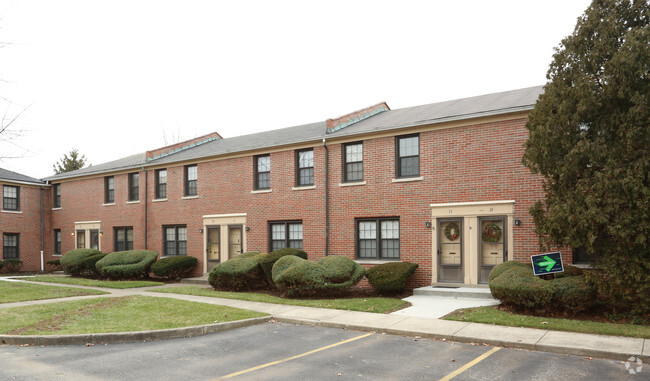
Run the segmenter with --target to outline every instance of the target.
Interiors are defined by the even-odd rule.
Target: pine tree
[[[601,291],[644,314],[650,310],[650,155],[650,6],[647,1],[609,0],[595,0],[578,20],[573,33],[564,39],[556,50],[547,75],[548,82],[528,120],[529,139],[526,144],[523,164],[543,177],[546,196],[531,209],[538,235],[543,246],[560,245],[585,248],[598,256],[597,266],[609,274],[608,281],[600,283]]]
[[[73,171],[79,169],[83,168],[86,162],[86,157],[83,155],[79,156],[79,153],[77,149],[72,149],[69,154],[64,154],[63,158],[56,162],[53,166],[53,168],[56,174]]]

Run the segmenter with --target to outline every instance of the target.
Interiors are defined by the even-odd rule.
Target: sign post
[[[531,256],[531,262],[533,267],[534,275],[544,275],[556,273],[564,271],[560,252],[552,252],[554,253],[549,253],[534,255]]]

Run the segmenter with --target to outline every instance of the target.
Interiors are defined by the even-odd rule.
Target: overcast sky
[[[588,6],[589,0],[503,1],[332,1],[65,1],[0,0],[0,42],[9,43],[0,49],[0,111],[9,119],[29,106],[13,126],[22,136],[10,142],[0,141],[0,156],[21,156],[0,161],[0,167],[39,178],[53,174],[52,164],[75,147],[94,165],[216,131],[226,138],[260,131],[322,121],[384,101],[393,109],[544,84],[554,48],[573,31],[576,21]]]

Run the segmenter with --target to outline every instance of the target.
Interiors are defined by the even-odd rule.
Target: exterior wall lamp
[[[519,227],[521,224],[521,220],[519,219],[514,219],[514,226],[515,226]]]
[[[246,232],[249,232],[250,231],[250,227],[248,226],[246,226],[245,229]]]
[[[430,221],[426,221],[425,224],[426,228],[431,228],[432,226],[432,225]]]

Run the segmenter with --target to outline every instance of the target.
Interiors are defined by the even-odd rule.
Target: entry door
[[[443,282],[460,283],[464,282],[464,274],[462,254],[462,244],[463,240],[462,219],[446,219],[438,221],[438,281]]]
[[[478,219],[480,227],[479,234],[479,279],[479,283],[488,283],[488,276],[492,269],[497,265],[507,260],[506,229],[505,217],[483,217]]]
[[[216,264],[220,263],[220,227],[207,227],[207,261],[208,273]]]
[[[242,228],[241,224],[236,226],[228,226],[229,252],[229,258],[232,258],[237,255],[242,253]]]

